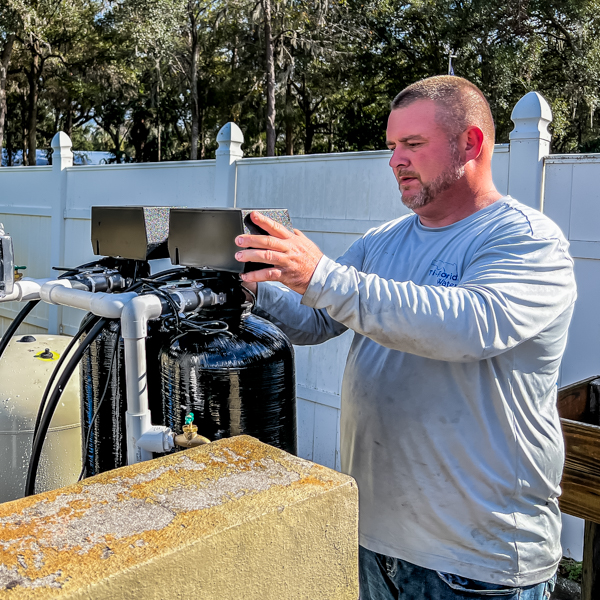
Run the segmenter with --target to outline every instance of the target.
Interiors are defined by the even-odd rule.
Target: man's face
[[[403,203],[409,208],[413,210],[426,206],[464,175],[464,167],[461,163],[456,140],[449,141],[446,132],[436,123],[436,106],[432,100],[417,100],[405,107],[393,110],[388,119],[387,134],[387,145],[393,152],[390,163],[399,186]]]

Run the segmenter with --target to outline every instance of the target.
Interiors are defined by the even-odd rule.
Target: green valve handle
[[[185,426],[190,425],[193,423],[194,419],[194,413],[190,412],[190,413],[186,415],[185,420]]]

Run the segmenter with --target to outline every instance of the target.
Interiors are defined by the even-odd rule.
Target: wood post
[[[584,542],[583,565],[581,600],[598,600],[600,597],[600,525],[590,521],[585,521],[585,527]]]
[[[598,466],[600,462],[600,378],[590,378],[560,389],[558,395],[558,408],[561,419],[566,449],[566,459],[562,482],[563,494],[560,499],[561,511],[585,519],[585,524],[581,600],[600,600],[600,470]]]

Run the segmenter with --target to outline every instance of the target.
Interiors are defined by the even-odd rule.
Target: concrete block
[[[247,436],[239,436],[155,460],[121,468],[64,488],[0,505],[0,597],[14,599],[106,600],[125,599],[266,600],[358,599],[357,549],[358,495],[356,484],[350,477],[290,455]]]

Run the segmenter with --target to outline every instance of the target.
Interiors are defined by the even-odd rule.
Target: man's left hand
[[[278,281],[300,294],[304,294],[315,270],[323,254],[316,245],[297,229],[291,232],[283,226],[258,212],[253,210],[251,217],[253,222],[268,233],[268,235],[244,235],[236,237],[236,244],[243,248],[251,248],[236,253],[236,259],[241,262],[258,262],[270,264],[274,266],[240,275],[245,282]]]

